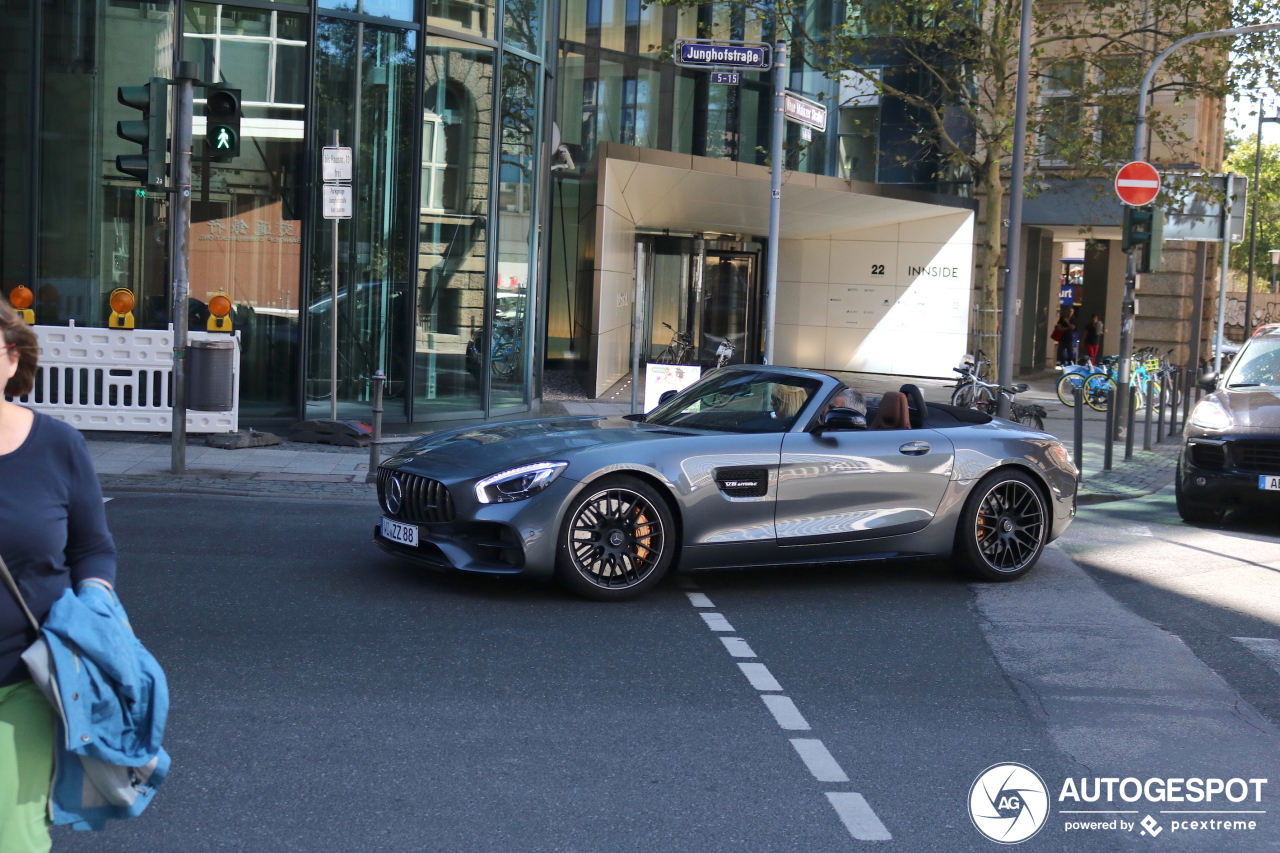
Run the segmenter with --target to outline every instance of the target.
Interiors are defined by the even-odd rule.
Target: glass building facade
[[[242,91],[241,155],[227,164],[203,160],[202,91],[196,89],[189,316],[192,329],[204,329],[211,294],[229,293],[242,343],[241,414],[247,424],[328,414],[332,384],[330,339],[336,321],[339,413],[367,416],[373,373],[384,372],[387,416],[393,420],[480,418],[528,409],[532,401],[538,244],[546,174],[541,165],[547,80],[544,0],[295,0],[222,3],[187,0],[0,0],[0,25],[8,48],[0,57],[0,106],[6,121],[0,159],[0,293],[24,284],[34,292],[37,324],[104,326],[108,295],[119,286],[134,291],[139,329],[169,325],[170,200],[114,170],[115,157],[138,149],[115,135],[116,122],[139,117],[116,100],[116,87],[171,77],[182,59],[197,62],[204,81],[223,82]],[[319,217],[319,152],[335,140],[354,149],[354,215],[337,228],[338,268],[333,270],[334,224]]]
[[[138,149],[115,135],[116,122],[139,117],[116,100],[116,87],[173,75],[179,60],[197,62],[203,79],[239,87],[243,98],[241,155],[226,164],[204,160],[202,91],[197,89],[191,239],[191,328],[203,329],[212,294],[229,293],[242,346],[241,413],[246,424],[328,415],[332,392],[331,339],[337,323],[337,398],[342,417],[367,416],[374,373],[384,373],[387,419],[412,422],[506,416],[536,407],[542,364],[580,356],[589,330],[582,214],[592,205],[585,171],[602,142],[764,166],[770,135],[771,82],[765,73],[743,73],[740,86],[712,85],[704,72],[676,67],[665,52],[679,36],[767,40],[774,24],[715,3],[681,9],[630,0],[238,0],[0,0],[7,50],[0,53],[0,109],[5,119],[0,158],[0,293],[22,284],[33,290],[38,324],[105,326],[110,292],[120,286],[134,291],[138,328],[164,328],[170,321],[170,199],[115,171],[114,158]],[[915,140],[918,123],[901,104],[823,75],[792,50],[789,88],[833,105],[827,131],[804,140],[798,125],[787,125],[787,168],[802,172],[937,193],[966,194],[964,180],[948,179]],[[336,142],[354,150],[354,216],[337,227],[319,217],[319,149]],[[716,272],[744,265],[754,294],[767,240],[750,233],[716,246]],[[845,14],[836,0],[813,0],[807,10],[813,30]],[[686,263],[685,279],[698,274],[677,248],[655,246],[654,265]],[[887,57],[880,71],[903,90],[919,86]]]

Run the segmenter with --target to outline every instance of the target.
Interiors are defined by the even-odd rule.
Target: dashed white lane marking
[[[777,693],[783,689],[764,664],[752,662],[738,664],[752,685],[761,692],[761,698],[781,728],[790,731],[807,731],[812,728],[791,699]],[[826,792],[826,796],[852,838],[861,841],[893,840],[890,833],[861,794],[854,792]],[[821,782],[848,783],[850,779],[820,739],[812,738],[791,738],[790,742],[814,778]],[[737,658],[757,657],[745,640],[739,637],[721,637],[721,641],[730,655]],[[724,633],[734,632],[726,618],[720,613],[699,612],[700,616],[712,631]],[[691,605],[700,608],[713,606],[706,595],[687,592]],[[697,589],[697,584],[685,577],[677,576],[677,584],[686,590]]]
[[[1242,644],[1260,658],[1270,667],[1280,674],[1280,640],[1267,638],[1233,637],[1233,639]]]
[[[1120,528],[1120,532],[1128,536],[1153,537],[1153,533],[1149,526],[1140,524],[1131,524],[1129,525],[1124,525]]]
[[[114,499],[111,497],[103,497],[103,503],[109,502],[110,501]]]
[[[791,743],[815,779],[822,782],[848,782],[849,778],[825,746],[821,740],[810,738],[791,738]]]
[[[699,613],[711,631],[718,632],[734,632],[734,629],[723,615],[719,613]]]
[[[891,840],[892,836],[861,794],[848,792],[828,792],[826,796],[832,805],[851,836],[858,840],[869,841]]]
[[[783,690],[781,686],[763,663],[739,663],[738,665],[753,687],[758,690],[775,692]]]
[[[762,694],[761,698],[770,711],[781,728],[793,731],[808,731],[811,727],[790,698],[785,696],[773,694]]]
[[[744,658],[753,658],[757,656],[745,640],[737,637],[720,637],[722,642],[733,657]]]

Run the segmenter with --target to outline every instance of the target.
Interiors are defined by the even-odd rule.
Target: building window
[[[241,89],[243,105],[303,110],[306,55],[306,17],[294,14],[203,3],[187,3],[184,15],[184,57],[201,65],[202,79],[218,81]]]
[[[1040,87],[1042,120],[1040,128],[1040,154],[1047,163],[1067,163],[1078,159],[1080,145],[1085,136],[1083,124],[1086,117],[1085,103],[1081,92],[1085,79],[1085,69],[1082,59],[1071,59],[1052,63],[1040,74]]]

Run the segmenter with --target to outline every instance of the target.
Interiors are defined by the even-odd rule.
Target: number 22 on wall
[[[885,274],[885,265],[881,264],[872,264],[871,267],[871,274],[877,276],[881,276]]]

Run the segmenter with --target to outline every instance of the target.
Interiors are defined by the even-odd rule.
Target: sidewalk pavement
[[[202,437],[188,437],[187,475],[170,474],[171,450],[168,435],[87,432],[86,439],[104,490],[195,493],[337,501],[373,501],[376,487],[367,482],[369,450],[287,442],[270,447],[229,450],[206,447]],[[1133,459],[1125,463],[1123,442],[1115,443],[1113,470],[1102,472],[1105,423],[1103,414],[1085,410],[1084,472],[1078,502],[1088,504],[1138,497],[1157,491],[1173,481],[1180,436],[1169,436],[1150,451],[1135,450]],[[594,400],[544,401],[541,416],[609,416],[630,412],[630,380],[624,379]],[[1058,373],[1047,373],[1028,381],[1032,388],[1018,399],[1042,405],[1047,410],[1045,429],[1073,449],[1073,410],[1061,404],[1054,391]],[[949,401],[952,385],[950,381],[851,373],[849,382],[873,396],[911,381],[921,387],[929,401]],[[417,436],[392,436],[382,448],[383,459],[405,442]],[[1137,446],[1141,448],[1142,420],[1135,424]]]

